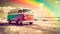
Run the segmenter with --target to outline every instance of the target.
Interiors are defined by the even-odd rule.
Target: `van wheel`
[[[32,25],[33,23],[34,22],[29,22],[29,25]]]
[[[10,19],[9,21],[8,21],[10,25],[11,23]]]

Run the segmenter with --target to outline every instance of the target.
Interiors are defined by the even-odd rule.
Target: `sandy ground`
[[[56,24],[54,24],[46,22],[39,20],[41,21],[35,21],[32,25],[20,26],[0,26],[0,34],[58,34],[58,32],[56,28]],[[42,23],[43,22],[45,23]]]

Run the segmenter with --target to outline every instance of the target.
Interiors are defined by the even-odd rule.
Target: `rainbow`
[[[21,6],[33,9],[37,9],[38,10],[37,8],[39,8],[39,5],[42,3],[44,3],[43,9],[44,11],[44,15],[48,17],[52,17],[56,17],[56,16],[53,11],[54,9],[51,5],[46,2],[44,1],[46,0],[7,0],[11,3],[15,3],[16,5],[20,5]],[[42,12],[41,14],[43,14]],[[46,13],[47,15],[45,15]],[[49,13],[50,14],[48,14],[48,13]],[[55,19],[56,18],[54,18],[54,19]]]

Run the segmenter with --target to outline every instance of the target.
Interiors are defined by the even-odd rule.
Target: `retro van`
[[[16,11],[11,10],[8,14],[7,19],[10,25],[11,24],[22,25],[27,24],[31,24],[29,25],[33,24],[33,18],[34,20],[33,13],[31,10],[27,9],[20,9],[18,10],[14,10]]]

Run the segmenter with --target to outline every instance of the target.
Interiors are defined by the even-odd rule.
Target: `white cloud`
[[[59,3],[59,1],[55,1],[55,3]]]

